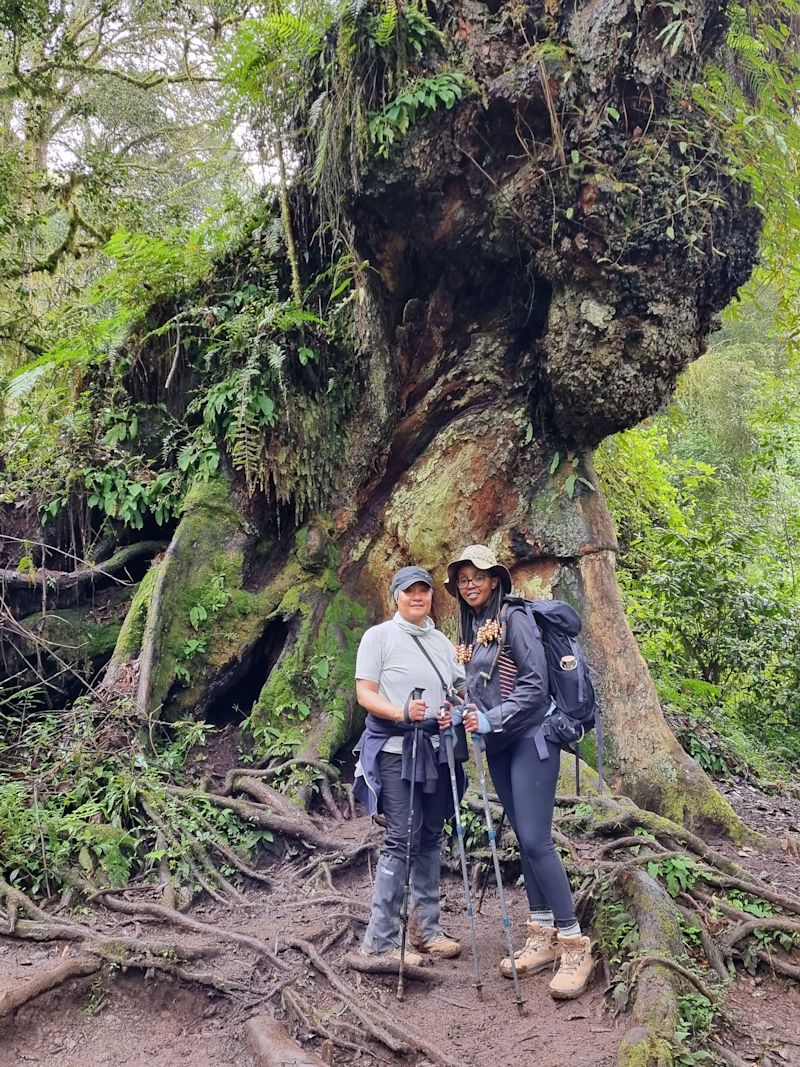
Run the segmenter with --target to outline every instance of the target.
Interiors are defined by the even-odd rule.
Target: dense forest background
[[[713,779],[746,779],[773,793],[795,793],[800,768],[800,131],[795,120],[800,74],[794,30],[800,5],[715,5],[679,1],[634,6],[637,29],[613,29],[635,72],[617,95],[592,94],[609,70],[582,71],[555,4],[448,6],[352,0],[344,6],[305,1],[252,9],[231,3],[0,2],[0,894],[11,924],[22,893],[48,900],[100,884],[156,883],[163,902],[187,905],[192,894],[229,898],[281,833],[322,846],[325,838],[304,810],[323,807],[335,819],[346,791],[330,765],[356,727],[351,688],[354,648],[379,598],[381,569],[407,561],[391,558],[375,528],[384,524],[441,570],[435,529],[416,522],[413,486],[402,488],[416,442],[451,433],[437,388],[451,379],[448,348],[465,303],[474,303],[484,346],[461,351],[464,379],[452,391],[481,401],[482,374],[514,328],[536,348],[545,326],[524,268],[509,283],[508,304],[482,305],[486,289],[512,274],[505,225],[568,275],[570,256],[596,257],[581,313],[600,330],[608,309],[597,301],[599,278],[645,277],[651,265],[678,291],[676,263],[712,291],[698,316],[663,314],[681,374],[670,400],[643,420],[676,377],[669,367],[650,391],[633,389],[630,419],[604,407],[593,426],[590,412],[550,403],[569,432],[559,440],[540,416],[535,382],[503,425],[476,420],[477,456],[520,455],[559,523],[574,505],[581,521],[559,528],[543,514],[541,558],[578,557],[551,547],[591,529],[605,499],[617,530],[617,578],[627,615],[669,724],[686,752]],[[503,143],[490,145],[474,169],[499,189],[488,172],[498,158],[523,159],[525,180],[537,174],[529,207],[545,237],[498,208],[496,243],[472,281],[463,281],[472,252],[455,239],[452,294],[447,264],[408,252],[389,222],[415,201],[430,128],[447,137],[467,100],[474,114],[493,112]],[[493,81],[492,101],[480,81],[478,31],[523,41],[515,75]],[[364,361],[364,349],[379,351],[390,333],[396,378],[383,397],[373,391],[379,362]],[[443,488],[439,522],[469,531],[473,512]],[[678,893],[700,876],[664,861],[651,876]],[[220,738],[231,746],[223,794],[198,793],[219,772]],[[696,811],[744,841],[742,824],[725,809]],[[662,782],[652,808],[682,822],[683,796],[671,806]],[[631,326],[632,350],[652,327],[649,309]],[[525,186],[516,173],[496,196],[501,207]],[[718,318],[722,286],[749,278]],[[505,99],[531,98],[506,128]],[[415,363],[425,338],[443,362]],[[430,299],[406,299],[417,273]],[[686,1031],[685,1065],[703,1062]],[[796,943],[793,925],[779,927],[786,952]],[[549,572],[524,572],[535,593]],[[469,483],[471,460],[453,476]]]

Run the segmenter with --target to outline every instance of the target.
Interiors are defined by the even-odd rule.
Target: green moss
[[[93,617],[93,609],[90,604],[74,608],[61,608],[56,612],[48,614],[43,619],[40,613],[21,619],[21,623],[25,628],[36,632],[63,661],[72,664],[85,663],[90,665],[100,663],[110,657],[118,640],[133,592],[131,588],[122,588],[113,593],[104,603],[103,614],[116,613],[111,617],[97,622]]]
[[[249,592],[243,588],[244,553],[248,542],[248,521],[236,510],[228,483],[223,477],[194,487],[187,498],[185,510],[174,539],[172,552],[149,574],[148,593],[131,624],[128,645],[136,638],[137,647],[141,645],[147,606],[157,574],[166,566],[159,618],[162,628],[155,635],[157,645],[151,692],[151,707],[165,706],[169,715],[191,713],[201,704],[208,681],[220,668],[236,659],[243,649],[253,645],[263,631],[264,621],[283,593],[282,574],[262,592]]]
[[[561,756],[561,764],[557,788],[559,795],[574,795],[576,791],[575,758],[573,753],[564,751]],[[584,748],[585,741],[581,741],[580,791],[582,795],[591,796],[599,793],[599,777],[597,773],[587,760]]]
[[[365,537],[355,545],[349,554],[350,561],[354,563],[358,562],[362,557],[368,548],[371,542],[371,537]]]
[[[673,1067],[674,1063],[673,1049],[671,1043],[663,1037],[650,1033],[640,1026],[625,1035],[618,1054],[617,1067]]]
[[[645,792],[652,794],[655,788],[658,794],[657,803],[650,802],[645,806],[657,809],[665,819],[698,830],[708,825],[725,832],[737,843],[745,842],[756,843],[762,840],[760,836],[745,825],[721,793],[712,786],[705,788],[693,788],[684,782],[672,782],[662,777],[656,786],[649,778],[642,784]],[[637,796],[636,782],[631,782],[628,789],[633,796]]]
[[[328,571],[289,589],[273,615],[296,621],[298,627],[294,643],[284,653],[272,671],[251,712],[252,731],[264,744],[293,744],[307,754],[329,761],[353,733],[354,724],[349,714],[354,686],[355,660],[359,640],[367,624],[365,609],[346,595],[332,572]],[[319,607],[321,598],[326,601],[320,613]],[[313,713],[308,717],[303,709],[307,707]]]
[[[149,602],[157,576],[157,567],[153,566],[147,571],[139,584],[130,607],[120,629],[114,650],[114,659],[120,662],[137,656],[140,651]]]
[[[229,522],[237,526],[243,525],[243,519],[232,503],[230,486],[226,478],[215,478],[205,482],[196,482],[188,492],[184,504],[182,521],[194,512],[199,511],[205,512],[216,511]]]

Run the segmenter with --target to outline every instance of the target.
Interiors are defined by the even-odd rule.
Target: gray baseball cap
[[[396,572],[392,579],[391,586],[391,593],[395,598],[398,591],[406,589],[417,582],[423,582],[433,589],[433,581],[429,572],[422,568],[417,566],[408,566],[402,568]]]

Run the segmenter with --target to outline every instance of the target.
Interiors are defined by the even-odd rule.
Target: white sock
[[[530,911],[530,921],[535,922],[544,927],[555,927],[555,921],[552,911],[546,910],[540,911]]]
[[[559,935],[572,937],[573,936],[581,936],[581,928],[578,922],[576,921],[566,927],[559,927],[558,930]]]

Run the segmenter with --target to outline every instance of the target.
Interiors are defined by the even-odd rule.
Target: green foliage
[[[488,848],[488,839],[486,829],[485,818],[469,806],[466,798],[462,798],[459,810],[465,848],[468,854],[482,852],[486,855]],[[459,854],[455,820],[451,818],[444,826],[446,848],[451,855],[457,858]]]
[[[137,312],[157,294],[162,299],[191,287],[208,274],[211,260],[201,243],[193,233],[173,232],[165,237],[136,233],[121,229],[112,234],[104,249],[105,254],[114,261],[114,268],[101,278],[95,290],[95,300],[112,300]]]
[[[612,966],[618,967],[635,954],[639,943],[639,931],[636,923],[622,901],[608,903],[603,900],[598,907],[595,922],[595,931],[603,952]]]
[[[253,109],[267,108],[273,125],[280,126],[285,122],[287,110],[297,104],[304,92],[303,78],[311,61],[320,51],[334,11],[321,5],[303,5],[296,11],[280,11],[261,18],[244,20],[219,58],[219,63],[224,79],[240,105],[245,102]]]
[[[773,906],[766,901],[759,898],[754,898],[738,890],[728,890],[726,894],[726,900],[734,907],[756,917],[765,918],[771,916],[774,912]]]
[[[678,732],[678,738],[700,767],[713,777],[717,777],[725,775],[729,768],[724,758],[704,741],[693,734],[682,737]]]
[[[205,584],[201,598],[190,606],[188,612],[188,623],[195,636],[187,637],[180,649],[180,662],[176,663],[175,674],[179,681],[188,686],[192,682],[191,662],[195,657],[204,655],[207,650],[207,638],[213,632],[215,620],[230,602],[233,594],[227,587],[225,573],[218,573],[211,576],[210,580]]]
[[[209,844],[214,837],[248,854],[271,836],[245,825],[232,812],[220,810],[202,800],[170,798],[164,788],[174,773],[186,768],[206,739],[209,728],[203,722],[183,721],[172,724],[155,754],[146,759],[135,743],[120,743],[130,719],[130,708],[123,701],[99,718],[89,701],[81,698],[69,713],[46,712],[26,719],[19,731],[14,751],[14,771],[0,775],[0,835],[4,843],[0,861],[0,874],[12,885],[34,894],[57,892],[65,870],[76,868],[98,885],[120,886],[136,876],[155,880],[159,860],[166,854],[175,884],[194,889],[194,876],[186,860],[191,853],[190,839]],[[156,830],[145,807],[158,811],[160,819],[171,828],[172,839],[159,849],[156,843]],[[113,725],[114,749],[106,742]]]
[[[695,863],[691,858],[683,856],[676,856],[661,860],[655,859],[648,863],[646,868],[649,875],[664,882],[668,892],[673,897],[690,888],[700,876]]]
[[[82,472],[84,489],[88,495],[86,501],[89,508],[99,508],[109,519],[120,519],[123,525],[135,529],[142,529],[146,516],[152,515],[159,526],[177,515],[181,500],[178,484],[173,471],[163,471],[148,481],[134,480],[128,477],[121,464],[115,463],[102,469],[87,468]],[[60,500],[51,501],[43,511],[44,518],[54,518],[60,511]]]
[[[622,553],[618,573],[628,616],[653,673],[665,709],[676,716],[679,737],[698,762],[712,773],[724,774],[727,767],[748,766],[771,777],[800,759],[800,673],[800,592],[795,561],[800,483],[797,478],[800,425],[793,400],[800,385],[792,354],[780,340],[768,337],[768,313],[751,303],[739,312],[707,354],[683,376],[671,407],[646,425],[603,444],[596,461],[618,527]]]
[[[730,163],[736,174],[751,184],[753,201],[765,215],[761,265],[747,289],[757,296],[765,282],[776,287],[781,297],[774,311],[776,321],[794,343],[799,333],[797,317],[799,286],[797,235],[800,230],[800,201],[797,178],[800,155],[800,131],[793,115],[800,83],[800,60],[795,25],[800,8],[795,0],[787,0],[768,7],[748,0],[731,6],[727,41],[732,62],[722,66],[706,65],[702,81],[694,85],[694,96],[724,138]]]
[[[718,1009],[704,996],[696,992],[681,995],[678,999],[679,1017],[675,1033],[675,1041],[676,1045],[674,1063],[679,1067],[691,1067],[703,1063],[713,1063],[715,1059],[714,1054],[701,1046],[707,1046],[718,1019]]]
[[[232,127],[218,94],[208,92],[207,63],[229,30],[194,7],[167,9],[158,5],[139,5],[134,9],[118,1],[26,3],[6,3],[0,47],[4,105],[3,122],[9,134],[0,140],[0,203],[4,204],[0,229],[0,373],[12,371],[29,359],[52,354],[62,340],[73,350],[77,316],[85,322],[113,316],[114,308],[87,307],[79,296],[108,269],[107,241],[119,230],[138,240],[160,240],[166,232],[191,230],[206,210],[215,215],[250,186],[246,163],[231,142]],[[153,277],[148,302],[162,281],[170,288],[170,277]]]
[[[382,110],[371,115],[369,119],[369,136],[378,156],[388,158],[395,141],[402,137],[420,116],[436,110],[441,104],[448,110],[461,98],[466,80],[463,74],[454,71],[441,73],[431,77],[420,76],[409,83],[391,100],[385,104]]]

